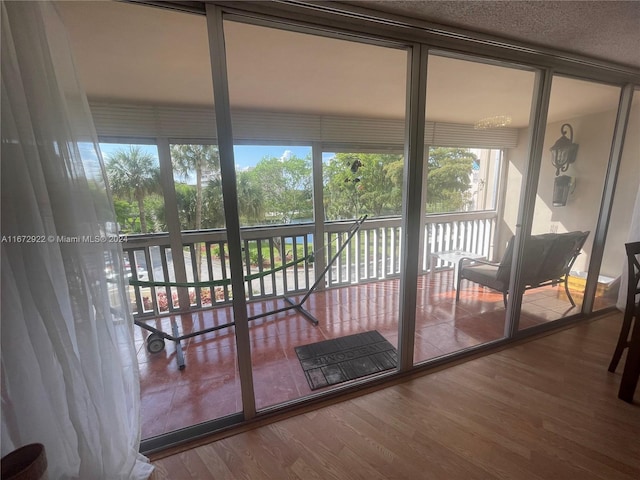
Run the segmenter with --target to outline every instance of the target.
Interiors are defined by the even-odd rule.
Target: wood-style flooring
[[[426,375],[411,379],[365,395],[294,416],[154,461],[156,469],[150,480],[263,479],[435,479],[439,480],[472,479],[554,479],[607,480],[640,479],[640,405],[626,403],[616,398],[623,362],[615,374],[608,373],[607,368],[621,324],[621,315],[613,314]]]

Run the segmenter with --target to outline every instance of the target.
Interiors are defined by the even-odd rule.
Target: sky
[[[303,158],[311,154],[311,147],[305,146],[268,146],[246,145],[234,145],[234,156],[237,170],[243,170],[256,165],[259,160],[266,156],[278,158],[288,158],[292,156]]]

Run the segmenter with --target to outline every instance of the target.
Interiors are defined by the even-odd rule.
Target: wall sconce
[[[555,207],[566,206],[569,194],[572,193],[575,188],[575,179],[567,175],[562,175],[555,178],[554,184],[553,197],[553,201],[552,205]]]
[[[575,161],[578,147],[578,144],[573,143],[573,130],[570,124],[566,123],[561,126],[562,137],[558,139],[551,148],[552,158],[552,163],[556,170],[556,177],[554,182],[553,201],[553,206],[565,206],[569,195],[575,187],[575,180],[571,177],[567,175],[560,175],[560,172],[566,172],[570,164]],[[570,138],[566,137],[567,131],[565,127],[569,130]]]
[[[575,161],[578,147],[578,144],[573,143],[573,129],[570,124],[567,123],[562,125],[561,129],[562,137],[557,140],[551,148],[552,156],[552,163],[556,170],[556,176],[560,175],[560,172],[566,172],[570,164]],[[566,132],[565,127],[569,127],[570,138],[566,138]]]

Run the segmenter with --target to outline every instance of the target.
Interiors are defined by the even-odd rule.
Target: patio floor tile
[[[317,328],[297,311],[291,310],[253,320],[249,324],[255,397],[258,409],[310,395],[310,390],[294,350],[297,346],[376,329],[397,348],[399,304],[399,280],[393,279],[378,282],[317,292],[311,295],[303,306],[321,321]],[[146,333],[136,326],[135,338],[140,366],[142,437],[146,438],[241,411],[242,407],[235,341],[235,328],[231,326],[186,340],[182,343],[186,366],[184,370],[177,369],[175,343],[167,340],[165,350],[156,354],[147,353],[145,346]],[[415,362],[421,362],[503,337],[505,312],[501,294],[466,282],[462,284],[460,302],[456,304],[452,270],[444,270],[419,277],[416,315]],[[520,328],[526,328],[577,313],[558,289],[548,287],[525,292]],[[184,333],[232,322],[233,310],[229,305],[173,317]],[[248,303],[248,315],[272,311],[287,304],[280,298]],[[170,332],[171,317],[149,320],[149,324]],[[582,295],[574,294],[575,302],[580,305]],[[303,296],[297,295],[292,300],[299,301]]]

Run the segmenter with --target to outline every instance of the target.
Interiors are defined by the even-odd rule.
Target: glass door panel
[[[100,147],[111,192],[119,234],[125,236],[123,265],[118,268],[109,260],[107,267],[107,276],[123,275],[128,279],[140,280],[149,281],[149,271],[160,265],[153,260],[158,249],[135,248],[135,242],[139,235],[166,232],[167,228],[164,219],[165,203],[158,180],[160,171],[157,146],[132,141],[128,144],[101,142]],[[159,300],[157,290],[129,285],[130,310],[133,315],[141,315],[154,312],[153,304]],[[137,341],[144,343],[144,335],[140,335]]]
[[[182,254],[186,272],[186,281],[190,283],[199,282],[219,282],[215,285],[188,288],[188,307],[195,310],[229,303],[230,286],[223,282],[229,279],[228,270],[225,224],[221,182],[220,164],[217,145],[209,143],[181,142],[175,141],[170,144],[171,164],[172,168],[178,217],[182,234]],[[177,289],[173,289],[172,295],[167,299],[175,305],[175,301],[179,301]],[[176,282],[175,273],[170,272],[168,281]]]
[[[296,145],[236,145],[233,150],[237,168],[237,182],[240,223],[246,235],[243,245],[244,274],[247,278],[246,291],[248,300],[257,300],[269,297],[280,296],[307,290],[313,281],[315,264],[303,260],[313,253],[314,239],[312,231],[313,219],[312,150],[310,146]],[[279,225],[295,225],[296,233],[291,232],[284,233]]]
[[[401,220],[396,202],[375,203],[384,194],[401,198],[401,188],[390,192],[385,187],[402,178],[404,156],[395,154],[393,168],[385,164],[388,150],[403,152],[406,93],[407,51],[279,29],[224,21],[238,186],[238,198],[245,252],[249,324],[256,406],[260,409],[347,384],[375,372],[394,368],[398,326],[399,231]],[[374,360],[375,347],[367,346],[363,361],[343,363],[336,361],[341,343],[312,347],[328,354],[315,365],[298,347],[373,331],[366,340],[376,339],[385,350]],[[341,151],[339,165],[323,162],[323,149],[327,152]],[[268,285],[272,276],[283,280],[281,288],[263,290],[261,281]],[[251,149],[254,155],[247,165],[239,163]],[[350,203],[353,189],[361,202],[357,207]],[[371,216],[361,224],[356,222],[364,215]],[[343,189],[334,196],[337,181]],[[364,176],[369,170],[380,178]]]
[[[159,164],[157,146],[139,143],[133,139],[128,143],[100,142],[100,149],[104,160],[107,176],[111,189],[118,230],[121,235],[129,235],[162,232],[168,231],[164,220],[164,201],[159,183]]]
[[[626,298],[626,289],[621,288],[621,277],[626,260],[624,244],[630,241],[635,241],[639,239],[631,237],[633,228],[640,228],[634,222],[634,211],[637,219],[640,199],[639,195],[640,177],[639,159],[640,155],[640,91],[636,90],[633,96],[632,105],[626,134],[610,220],[595,298],[594,310],[598,310],[616,305],[624,310]]]
[[[312,150],[310,146],[292,145],[234,145],[234,155],[237,167],[237,180],[240,221],[242,227],[251,227],[275,224],[300,224],[313,222]]]
[[[423,243],[417,302],[414,361],[418,363],[504,337],[505,325],[504,285],[484,280],[482,275],[493,276],[497,271],[497,265],[505,255],[509,239],[514,234],[523,176],[528,160],[529,119],[535,78],[535,72],[430,53],[428,60],[425,144],[425,173],[423,189],[423,204],[418,206],[424,212]]]
[[[367,223],[358,234],[359,242],[351,244],[344,255],[339,255],[326,274],[326,281],[328,286],[348,285],[356,282],[369,282],[398,276],[400,272],[401,253],[400,248],[400,227],[401,223],[404,158],[403,153],[393,153],[323,152],[323,192],[325,219],[328,224],[355,220],[367,214]],[[327,233],[330,243],[328,247],[330,256],[337,250],[335,243],[341,240],[341,235],[328,226]],[[391,316],[391,323],[395,326],[397,322],[396,316]]]
[[[131,286],[132,310],[138,325],[134,326],[140,367],[142,438],[156,443],[155,437],[180,429],[242,412],[233,325],[208,333],[182,337],[231,322],[233,318],[228,296],[222,293],[212,305],[214,296],[204,288],[175,288],[161,283],[181,281],[177,272],[187,270],[185,281],[210,280],[208,247],[213,252],[222,243],[224,222],[220,222],[221,201],[214,185],[217,176],[213,98],[207,25],[204,16],[119,2],[61,2],[60,9],[69,32],[77,66],[93,112],[104,158],[120,229],[128,238],[123,244],[126,262],[121,271],[127,277],[156,284]],[[140,325],[180,338],[180,342],[159,338]],[[178,138],[183,135],[190,139],[169,147],[168,138]],[[193,137],[209,139],[207,145],[194,141]],[[184,259],[179,256],[183,239],[185,247]]]
[[[523,280],[527,287],[537,287],[526,290],[523,299],[519,328],[524,329],[529,327],[580,313],[596,224],[601,202],[620,93],[620,88],[557,76],[553,76],[545,140],[531,234],[525,241]]]

